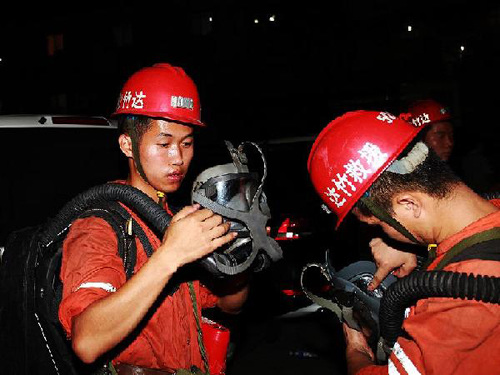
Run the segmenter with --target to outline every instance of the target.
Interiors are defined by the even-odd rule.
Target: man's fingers
[[[387,276],[391,271],[391,269],[386,268],[382,266],[383,267],[378,268],[374,275],[372,280],[368,286],[368,290],[373,290],[377,288],[380,284]]]
[[[192,205],[183,207],[172,219],[172,222],[174,222],[178,221],[195,212],[198,210],[199,210],[200,206],[199,204],[194,204]]]
[[[211,217],[215,215],[214,212],[208,209],[204,208],[200,208],[199,210],[193,213],[194,216],[197,220],[204,221]]]
[[[381,240],[383,239],[375,237],[377,238],[373,238],[369,243],[369,246],[372,247],[377,245],[381,242],[383,241]]]
[[[224,223],[220,223],[219,225],[217,225],[210,229],[210,235],[212,239],[214,239],[223,235],[230,229],[230,223],[228,222]]]
[[[209,230],[214,228],[218,226],[222,223],[223,223],[223,218],[219,215],[215,215],[214,213],[214,215],[207,217],[203,222],[204,228],[209,229]]]
[[[236,238],[237,234],[236,232],[230,232],[226,234],[213,239],[212,242],[212,243],[214,250],[228,243]]]
[[[415,269],[416,265],[415,263],[415,265],[407,263],[405,263],[400,267],[398,268],[398,272],[397,276],[399,277],[403,277],[408,275]]]

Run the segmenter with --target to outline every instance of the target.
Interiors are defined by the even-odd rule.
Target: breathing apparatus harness
[[[224,141],[232,158],[232,163],[214,166],[203,171],[194,181],[192,191],[192,201],[222,216],[231,223],[231,231],[237,232],[238,236],[230,245],[216,251],[201,260],[202,264],[213,274],[221,277],[240,273],[252,267],[253,271],[257,272],[268,266],[271,261],[276,261],[282,258],[282,250],[274,239],[268,236],[266,232],[266,224],[271,216],[263,188],[267,172],[267,164],[262,151],[258,145],[252,142],[242,142],[237,149],[228,141]],[[262,178],[259,180],[257,173],[249,172],[249,160],[243,148],[247,145],[251,145],[256,149],[262,158],[263,166]]]

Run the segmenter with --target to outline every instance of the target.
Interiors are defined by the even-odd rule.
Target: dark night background
[[[0,35],[0,114],[46,114],[108,115],[113,112],[120,88],[129,75],[142,67],[163,61],[182,66],[198,85],[202,102],[202,116],[217,139],[248,140],[273,143],[314,137],[329,121],[348,110],[363,109],[385,110],[395,113],[405,112],[409,103],[416,99],[434,98],[450,108],[455,124],[455,163],[460,170],[465,154],[485,156],[494,171],[498,166],[496,148],[499,124],[497,114],[500,80],[500,5],[496,2],[463,0],[417,1],[374,0],[301,2],[270,0],[241,0],[138,1],[123,0],[112,2],[90,0],[83,2],[53,1],[32,4],[16,3],[1,12]],[[308,150],[299,153],[301,166],[296,165],[296,156],[288,149],[279,152],[281,173],[304,170]],[[490,189],[480,180],[476,185],[480,191]],[[499,181],[489,176],[486,182],[491,185]],[[478,173],[468,166],[471,174]]]
[[[142,67],[161,62],[182,66],[197,83],[201,97],[203,119],[216,139],[249,140],[282,146],[265,148],[270,161],[270,176],[280,177],[276,181],[293,180],[284,190],[270,185],[269,194],[281,195],[272,201],[280,212],[293,205],[311,206],[308,199],[296,199],[294,181],[306,180],[306,161],[312,139],[328,122],[348,110],[368,109],[405,112],[409,103],[416,99],[433,98],[448,106],[454,118],[456,143],[452,162],[464,179],[481,192],[499,188],[497,143],[499,120],[497,115],[500,81],[500,5],[496,2],[462,0],[414,1],[379,0],[302,2],[267,0],[116,1],[111,3],[92,0],[83,2],[53,1],[30,4],[15,3],[1,13],[0,36],[0,114],[44,114],[109,115],[114,110],[120,88],[129,75]],[[226,150],[219,148],[221,154],[226,156]],[[305,142],[284,143],[303,139]]]
[[[488,123],[497,128],[494,112],[498,102],[500,31],[500,6],[494,2],[462,0],[454,1],[318,1],[309,3],[286,1],[116,1],[111,3],[91,0],[83,2],[54,1],[42,2],[27,6],[23,3],[14,4],[9,11],[2,11],[0,55],[0,113],[58,113],[106,115],[113,111],[120,86],[131,73],[144,66],[163,61],[184,67],[197,83],[201,93],[204,119],[222,133],[256,140],[316,134],[327,122],[348,109],[383,109],[395,112],[404,111],[409,101],[424,97],[433,97],[444,102],[459,119],[459,124],[474,126],[474,132],[486,128]]]
[[[17,1],[0,11],[0,114],[39,114],[108,115],[113,112],[121,86],[132,72],[158,62],[166,62],[183,67],[197,84],[201,97],[203,119],[209,126],[209,140],[255,141],[262,145],[269,163],[269,177],[266,189],[275,225],[289,215],[298,214],[319,219],[313,226],[322,236],[325,221],[328,232],[333,228],[332,219],[322,217],[319,202],[308,181],[306,162],[312,139],[331,120],[349,110],[363,109],[384,110],[397,114],[406,111],[408,104],[417,99],[434,98],[450,108],[455,128],[455,148],[451,164],[468,183],[480,192],[499,191],[498,164],[500,61],[500,2],[466,0],[346,0],[300,2],[279,0],[100,1],[90,0],[85,2],[51,1],[29,4]],[[338,339],[334,345],[324,331],[331,320],[329,316],[297,325],[266,320],[267,307],[260,300],[243,319],[248,325],[246,331],[258,333],[241,341],[242,348],[230,374],[264,373],[264,363],[270,374],[310,373],[315,367],[299,358],[290,343],[328,360],[318,364],[317,369],[334,368],[333,362],[343,356]],[[227,158],[226,149],[212,147],[209,142],[204,145],[204,163],[212,163],[218,155]],[[349,217],[344,228],[327,240],[340,250],[350,245],[338,238],[349,233]],[[81,185],[55,187],[63,201],[81,189]],[[358,253],[339,252],[349,261],[354,261]],[[310,252],[310,244],[297,243]],[[18,150],[23,150],[27,143],[19,142]],[[42,154],[44,145],[36,145]],[[19,182],[26,189],[32,185]],[[266,275],[276,280],[276,274]]]

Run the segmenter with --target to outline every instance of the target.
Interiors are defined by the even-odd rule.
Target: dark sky
[[[457,115],[459,124],[491,118],[484,108],[495,108],[498,102],[500,46],[500,4],[467,0],[447,1],[352,0],[304,2],[280,1],[126,1],[109,3],[104,1],[68,2],[38,2],[30,6],[20,3],[2,14],[0,48],[0,114],[31,113],[109,114],[113,110],[120,86],[129,74],[143,66],[163,61],[183,66],[198,84],[201,95],[204,119],[219,130],[247,138],[260,139],[309,135],[317,133],[331,119],[350,109],[382,109],[394,112],[404,111],[410,101],[424,97],[433,97],[445,103]],[[50,43],[57,48],[52,56],[48,52]]]

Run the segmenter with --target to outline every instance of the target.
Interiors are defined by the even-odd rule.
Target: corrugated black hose
[[[471,274],[445,271],[414,271],[408,276],[391,285],[385,292],[380,304],[380,317],[381,335],[385,340],[387,345],[392,348],[398,337],[403,334],[402,326],[404,318],[404,312],[406,308],[414,304],[420,299],[424,298],[439,297],[472,300],[496,304],[500,304],[500,278],[479,275],[475,276]]]
[[[103,201],[119,201],[130,207],[145,221],[146,221],[161,239],[163,234],[170,223],[171,219],[170,215],[153,200],[147,195],[138,189],[128,185],[110,183],[96,186],[80,194],[68,202],[59,212],[53,220],[51,220],[41,235],[41,239],[43,246],[47,246],[57,239],[60,234],[67,230],[73,221],[86,210],[90,208],[97,203]]]

